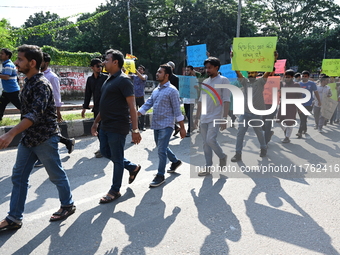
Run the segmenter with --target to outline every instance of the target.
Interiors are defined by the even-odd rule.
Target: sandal
[[[130,172],[129,181],[128,183],[130,184],[133,183],[133,182],[135,179],[137,175],[141,169],[141,167],[142,166],[138,165],[137,169],[132,172]]]
[[[2,232],[10,230],[16,230],[21,228],[22,227],[22,223],[20,223],[20,224],[7,219],[8,218],[3,219],[9,224],[5,226],[0,228],[0,232]]]
[[[60,207],[61,211],[54,212],[50,219],[50,221],[57,221],[62,220],[67,218],[75,212],[76,208],[77,207],[74,205],[69,206],[62,206]],[[53,217],[56,216],[58,217]]]
[[[121,193],[119,192],[114,192],[110,191],[107,193],[111,195],[114,197],[112,197],[108,195],[105,196],[100,199],[99,204],[102,204],[109,203],[119,198],[120,196],[121,198]]]

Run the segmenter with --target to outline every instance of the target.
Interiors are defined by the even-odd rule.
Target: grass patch
[[[14,118],[8,118],[6,117],[1,120],[3,121],[0,121],[0,126],[13,126],[17,125],[20,121],[20,119],[18,118],[12,119]],[[64,121],[71,121],[75,120],[82,119],[81,114],[79,113],[77,114],[66,114],[64,115],[62,114]],[[93,113],[91,112],[87,113],[85,113],[85,119],[89,119],[93,118]]]

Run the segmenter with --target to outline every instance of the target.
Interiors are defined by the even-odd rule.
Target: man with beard
[[[205,84],[215,89],[222,101],[223,105],[218,104],[216,105],[211,97],[206,96],[206,114],[201,115],[202,103],[202,96],[207,94],[204,90],[202,93],[199,100],[195,122],[195,127],[198,123],[199,118],[200,120],[200,131],[203,141],[203,147],[206,163],[206,165],[204,169],[197,174],[200,176],[210,175],[210,169],[213,164],[212,157],[213,159],[213,151],[219,158],[219,166],[222,168],[226,166],[227,156],[223,151],[217,140],[218,129],[222,130],[226,129],[226,124],[218,125],[214,124],[214,120],[223,118],[227,118],[229,110],[230,98],[230,91],[225,88],[216,88],[216,84],[230,84],[227,78],[219,74],[220,60],[215,57],[210,57],[204,61],[206,72],[209,77],[203,81],[203,86]]]
[[[60,85],[60,81],[58,76],[53,72],[49,66],[51,59],[50,55],[47,53],[43,52],[43,60],[40,67],[41,71],[46,79],[51,83],[55,102],[57,117],[57,122],[59,123],[63,122],[63,121],[60,110],[63,103],[61,102]],[[69,154],[73,152],[75,143],[75,139],[73,138],[70,139],[65,137],[60,134],[59,133],[60,138],[60,142],[64,144],[65,145],[67,149]],[[42,162],[39,159],[35,164],[34,166],[37,167],[43,166]]]
[[[281,115],[281,108],[282,106],[280,104],[277,120],[278,118],[281,124],[281,128],[283,129],[285,137],[282,141],[282,143],[289,143],[290,141],[289,137],[290,139],[295,122],[296,121],[291,121],[296,119],[297,108],[296,105],[292,104],[287,104],[286,107],[286,115]],[[284,83],[283,87],[293,87],[300,88],[300,87],[299,83],[295,82],[294,81],[294,71],[290,69],[286,70],[284,78]],[[288,98],[286,99],[296,99],[301,98],[301,93],[288,93],[286,97]],[[284,120],[288,119],[287,120],[289,119],[289,121],[284,121]],[[285,122],[283,124],[282,121],[283,121]]]
[[[183,139],[186,135],[184,124],[184,117],[181,112],[180,105],[179,93],[175,86],[172,85],[169,80],[172,74],[172,67],[168,64],[162,64],[159,68],[156,74],[156,79],[159,83],[158,87],[154,89],[151,96],[138,111],[138,116],[144,115],[153,106],[153,114],[151,126],[151,129],[154,129],[154,137],[156,145],[158,149],[159,162],[157,175],[150,184],[150,187],[156,187],[165,182],[165,177],[164,177],[167,158],[172,162],[170,169],[166,172],[173,173],[182,163],[171,150],[168,146],[171,135],[174,127],[175,121],[179,122],[180,135]]]
[[[256,119],[261,120],[262,116],[255,115],[249,110],[247,100],[248,102],[248,88],[251,87],[252,89],[252,99],[254,108],[258,110],[266,110],[263,95],[264,86],[271,72],[266,72],[262,77],[257,79],[258,72],[254,71],[248,71],[248,79],[245,78],[240,71],[236,71],[238,78],[244,89],[243,92],[244,94],[245,110],[244,114],[240,116],[239,120],[239,125],[237,134],[236,149],[236,153],[230,161],[235,162],[242,160],[242,153],[244,137],[249,127],[248,122],[251,120]],[[265,157],[267,153],[267,147],[265,139],[262,130],[260,121],[252,121],[251,123],[259,141],[260,145],[260,157]],[[278,56],[277,52],[275,52],[275,62]]]
[[[51,181],[56,185],[58,191],[61,208],[51,216],[50,221],[54,221],[63,220],[75,212],[76,208],[73,202],[69,181],[67,175],[62,167],[58,147],[58,143],[60,139],[58,135],[59,131],[52,89],[48,80],[39,71],[43,56],[41,49],[37,46],[33,45],[23,45],[18,48],[18,56],[15,62],[18,70],[26,75],[25,83],[20,96],[21,100],[21,122],[5,134],[0,137],[0,149],[6,148],[11,142],[16,135],[22,132],[22,138],[18,147],[16,162],[13,168],[12,181],[13,185],[10,204],[10,210],[7,217],[0,222],[0,231],[15,230],[21,228],[23,215],[29,184],[28,180],[35,161],[39,158],[43,163]]]

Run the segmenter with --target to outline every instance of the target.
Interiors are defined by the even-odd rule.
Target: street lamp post
[[[238,10],[237,23],[237,28],[236,37],[240,37],[240,33],[241,17],[241,12],[242,2],[243,1],[239,0],[238,6]]]
[[[131,26],[130,8],[130,0],[127,1],[128,13],[128,17],[129,31],[130,47],[130,54],[133,55],[132,37]]]

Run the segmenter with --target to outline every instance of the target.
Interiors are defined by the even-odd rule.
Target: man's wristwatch
[[[132,129],[131,132],[134,133],[140,133],[139,130],[140,129]]]

